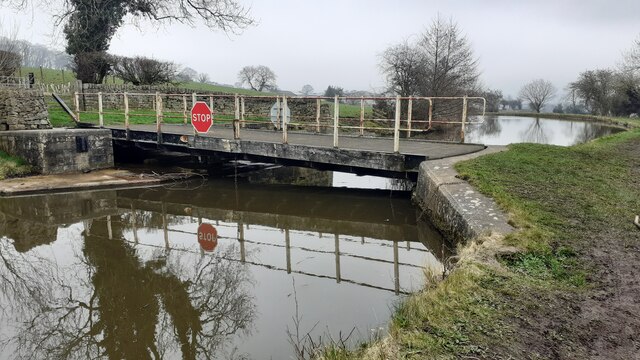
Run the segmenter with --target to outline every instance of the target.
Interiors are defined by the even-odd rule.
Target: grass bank
[[[640,327],[640,321],[629,320],[628,313],[637,313],[637,306],[632,299],[640,297],[640,287],[634,279],[640,260],[635,254],[640,250],[640,232],[631,222],[640,209],[640,128],[572,147],[529,144],[512,144],[507,151],[456,164],[458,172],[481,192],[495,199],[510,216],[510,222],[519,230],[503,239],[496,236],[479,239],[460,250],[458,265],[445,280],[409,297],[397,309],[390,325],[390,335],[383,341],[373,342],[354,352],[329,350],[322,357],[331,359],[352,358],[392,358],[415,359],[450,358],[580,358],[595,354],[610,354],[615,348],[617,358],[634,358],[635,344],[619,330],[626,328],[636,334]]]
[[[32,168],[21,159],[16,157],[11,156],[5,153],[0,151],[0,181],[10,177],[15,177],[28,175],[32,173]]]

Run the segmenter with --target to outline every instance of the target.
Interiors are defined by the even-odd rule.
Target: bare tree
[[[427,96],[455,96],[477,91],[479,74],[477,67],[478,62],[474,55],[469,42],[456,23],[451,18],[447,21],[437,16],[422,37],[418,45],[424,55],[424,81],[421,85],[421,94]]]
[[[134,85],[151,85],[167,83],[173,82],[177,74],[177,66],[171,62],[166,62],[144,57],[116,57],[114,62],[113,69],[114,73],[126,83],[131,83]]]
[[[520,97],[529,103],[530,108],[538,113],[540,113],[542,107],[545,105],[555,96],[556,90],[551,82],[543,79],[537,79],[523,86],[520,92]]]
[[[198,74],[195,70],[189,67],[186,67],[180,71],[177,76],[177,80],[178,80],[182,82],[188,82],[193,81],[197,78]]]
[[[63,31],[67,40],[66,52],[72,55],[87,53],[106,52],[109,48],[111,38],[124,22],[125,17],[140,18],[148,19],[157,22],[177,22],[192,25],[199,19],[212,29],[220,29],[226,32],[233,32],[254,24],[254,20],[249,17],[247,9],[234,0],[127,0],[113,1],[91,0],[64,0],[65,7],[57,18],[56,26],[64,25]],[[83,63],[76,61],[75,67],[85,72],[82,68]],[[97,78],[100,76],[88,76],[87,79]]]
[[[425,63],[423,54],[419,49],[405,41],[405,42],[392,46],[386,50],[381,56],[381,60],[379,65],[386,78],[389,90],[398,95],[403,96],[417,95],[419,91],[419,86],[425,70],[424,67]]]
[[[269,68],[262,65],[256,66],[245,66],[238,74],[238,79],[241,84],[249,86],[252,89],[260,92],[266,89],[272,89],[276,88],[276,74]]]
[[[206,73],[199,73],[197,77],[197,82],[202,83],[208,83],[210,80],[209,75]]]
[[[415,95],[428,96],[456,96],[479,92],[479,88],[477,62],[468,40],[453,20],[443,20],[439,15],[432,22],[429,28],[421,35],[419,40],[413,44],[406,41],[388,48],[381,56],[380,68],[386,77],[390,92],[403,96]]]
[[[622,66],[623,70],[634,72],[640,72],[640,34],[635,41],[631,49],[630,49],[624,53],[624,57]]]
[[[21,57],[19,53],[19,45],[14,36],[0,36],[0,76],[11,76],[20,68],[21,64]]]
[[[314,89],[311,85],[307,84],[303,86],[300,92],[302,95],[307,96],[313,93]]]

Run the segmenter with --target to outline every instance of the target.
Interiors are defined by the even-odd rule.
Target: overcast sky
[[[437,14],[454,19],[469,39],[479,60],[483,83],[490,88],[501,89],[505,95],[516,95],[523,84],[535,78],[549,79],[561,90],[585,69],[614,67],[640,33],[640,0],[529,0],[438,1],[326,0],[320,1],[280,0],[276,2],[237,0],[250,7],[252,16],[258,20],[258,24],[238,35],[229,35],[200,26],[170,25],[157,28],[147,23],[125,26],[118,31],[111,44],[110,52],[121,55],[142,55],[175,62],[209,74],[214,82],[236,84],[238,71],[245,65],[266,65],[276,72],[279,88],[298,92],[304,84],[311,84],[319,93],[329,85],[337,85],[349,90],[381,90],[385,85],[378,67],[380,53],[389,46],[408,38],[413,39],[423,31]],[[54,28],[50,10],[37,8],[19,13],[3,7],[0,11],[3,26],[17,25],[19,38],[62,48],[64,41],[59,30]]]

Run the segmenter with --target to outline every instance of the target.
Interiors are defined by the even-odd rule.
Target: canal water
[[[89,191],[0,199],[0,359],[32,358],[189,359],[209,358],[258,359],[295,359],[295,349],[332,340],[345,340],[350,346],[383,334],[395,306],[405,293],[424,287],[424,267],[441,274],[452,251],[435,230],[423,221],[400,182],[329,173],[289,171],[283,175],[274,169],[233,178],[200,180],[142,189]],[[197,237],[200,224],[213,225],[218,237],[210,240]],[[379,186],[390,190],[353,189]]]
[[[491,116],[484,116],[484,122],[477,124],[469,124],[466,129],[465,136],[465,143],[479,143],[487,145],[507,145],[513,143],[538,143],[565,146],[569,146],[589,141],[604,136],[619,132],[624,130],[609,125],[590,121],[577,121],[553,119],[552,116],[533,117],[511,116]],[[456,141],[460,141],[460,125],[439,129],[425,136],[426,139]],[[477,117],[472,121],[479,121],[482,117]]]

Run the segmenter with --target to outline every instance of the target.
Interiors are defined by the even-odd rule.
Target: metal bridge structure
[[[246,160],[386,176],[415,178],[419,164],[423,161],[467,154],[485,149],[483,144],[464,144],[466,126],[482,122],[486,103],[483,97],[315,97],[268,95],[261,96],[230,94],[193,94],[75,92],[73,97],[74,117],[79,124],[111,129],[116,146],[186,153],[193,155]],[[214,125],[205,133],[199,133],[191,126],[191,108],[198,102],[208,103]]]

